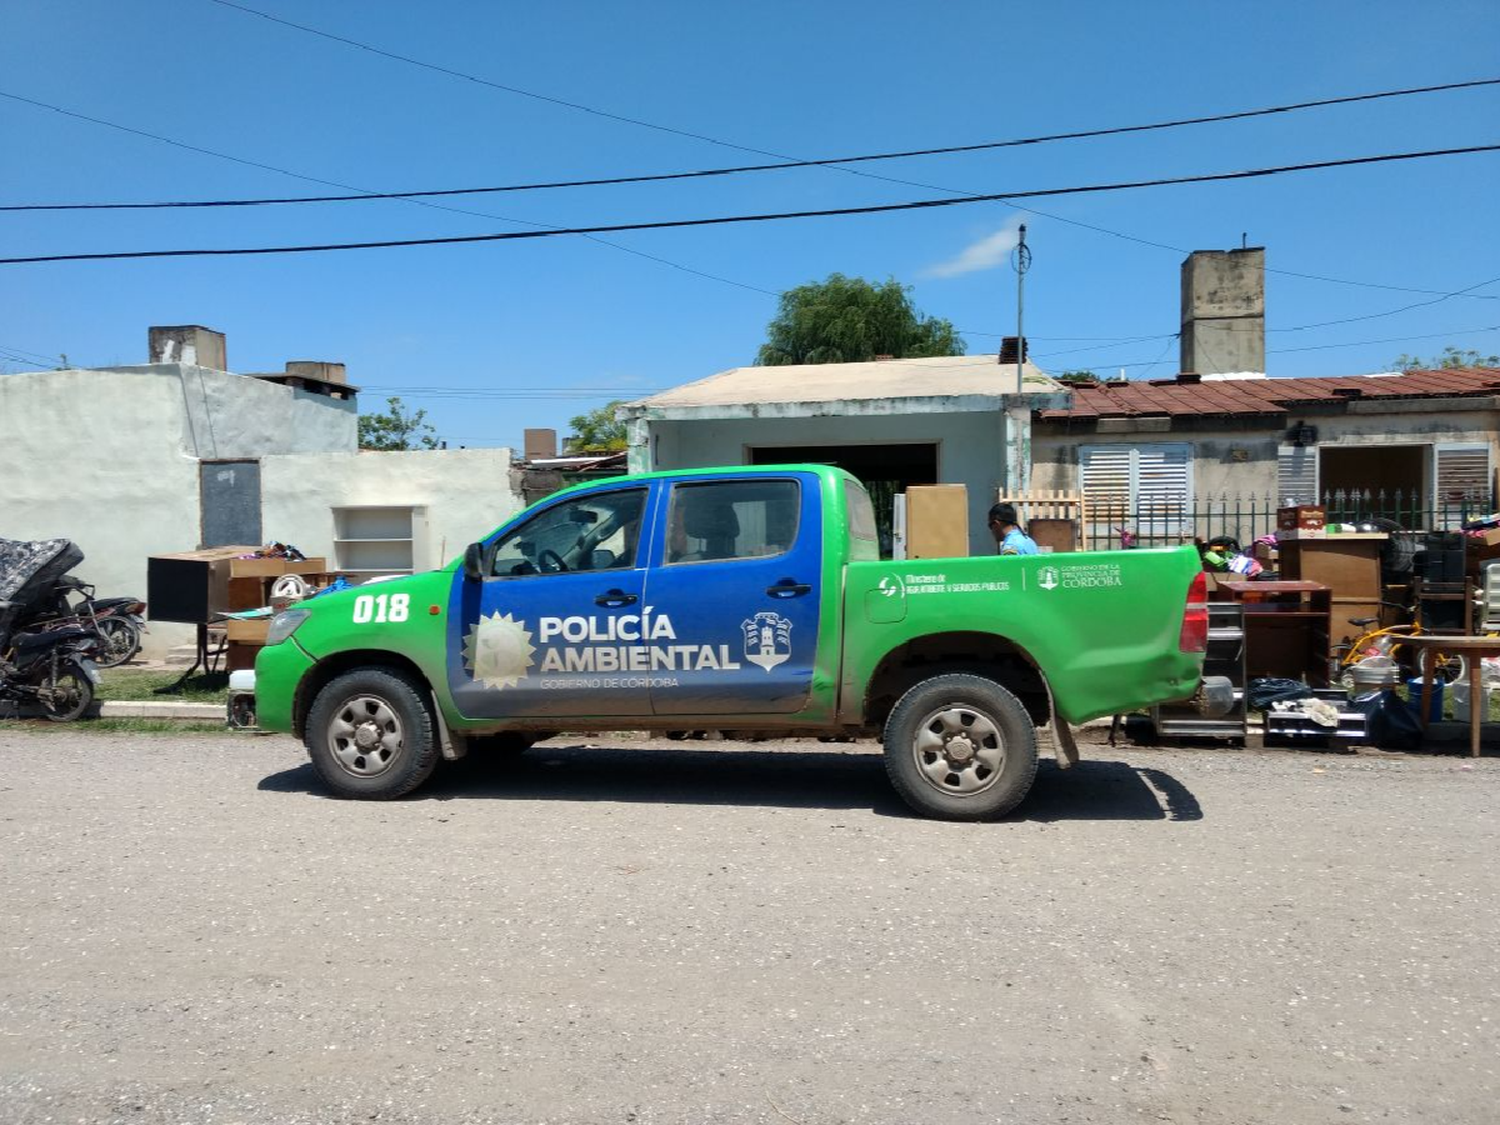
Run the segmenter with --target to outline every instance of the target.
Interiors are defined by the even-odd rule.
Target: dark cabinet
[[[1245,675],[1248,680],[1270,677],[1300,680],[1314,687],[1328,687],[1331,595],[1329,587],[1314,581],[1221,581],[1214,593],[1214,599],[1236,603],[1242,608],[1245,645]]]

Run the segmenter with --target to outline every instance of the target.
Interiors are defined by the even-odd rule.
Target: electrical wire
[[[1317,170],[1478,153],[1500,150],[1500,143],[1416,152],[1388,154],[1201,175],[967,196],[951,199],[930,199],[878,205],[605,225],[415,239],[392,239],[362,242],[266,247],[160,250],[47,255],[0,258],[0,265],[34,264],[44,262],[308,253],[489,242],[636,231],[693,228],[734,224],[900,212],[1015,199],[1108,192],[1177,185],[1238,180]]]
[[[438,204],[412,197],[412,193],[378,193],[186,143],[154,133],[81,113],[0,90],[0,96],[81,120],[201,154],[312,182],[359,192],[354,198],[393,199],[458,214],[495,219],[543,229],[562,230],[556,226]],[[769,296],[780,297],[780,292],[711,273],[594,236],[584,236],[598,244],[709,280]],[[1183,255],[1189,250],[1011,202],[1013,197],[1004,201],[1024,212],[1103,235]],[[1304,273],[1267,266],[1265,272],[1333,284],[1432,295],[1439,291]],[[958,189],[935,188],[959,195],[973,195]],[[1360,95],[1355,98],[1390,96],[1404,91],[1396,91],[1386,95]],[[1279,107],[1275,110],[1253,112],[1275,112],[1296,107]],[[996,333],[973,333],[980,335],[1001,335]]]
[[[495,89],[609,119],[741,151],[773,157],[786,166],[824,166],[830,170],[934,190],[947,191],[972,197],[974,193],[879,175],[844,166],[853,162],[996,148],[1170,128],[1298,111],[1303,109],[1498,84],[1500,79],[1490,78],[1325,99],[1226,114],[1133,126],[1099,129],[975,145],[845,158],[803,161],[787,155],[618,114],[487,79],[397,53],[278,17],[230,0],[211,0],[211,2],[309,34],[390,59]],[[1026,207],[1017,208],[1026,212],[1132,242],[1185,254],[1187,250]],[[1267,268],[1269,272],[1332,283],[1421,292],[1397,286],[1384,286]],[[712,275],[702,276],[761,292],[767,291]]]
[[[786,161],[776,163],[638,175],[460,188],[313,196],[133,202],[20,204],[0,205],[0,211],[63,211],[216,208],[337,203],[524,192],[671,181],[963,153],[1167,129],[1298,111],[1311,108],[1465,88],[1500,85],[1500,77],[1473,81],[1347,96],[1224,114],[1137,125],[1096,129],[1008,140],[862,155]],[[0,91],[0,95],[63,113],[70,112],[48,104]],[[263,169],[283,171],[267,165],[241,161]],[[194,149],[210,155],[225,156],[205,149]],[[150,134],[141,134],[161,141],[166,139]]]

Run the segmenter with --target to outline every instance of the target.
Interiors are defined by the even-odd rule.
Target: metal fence
[[[1090,549],[1101,550],[1135,547],[1173,546],[1199,538],[1207,540],[1220,536],[1233,538],[1246,548],[1258,538],[1276,533],[1277,510],[1288,505],[1272,495],[1225,494],[1180,500],[1113,505],[1091,498],[1086,507]],[[1498,510],[1494,494],[1470,494],[1445,498],[1435,506],[1429,496],[1412,493],[1338,490],[1324,494],[1321,502],[1327,523],[1372,524],[1379,530],[1431,531],[1458,530],[1464,522]]]

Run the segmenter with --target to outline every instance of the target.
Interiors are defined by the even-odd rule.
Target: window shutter
[[[1312,447],[1289,445],[1278,446],[1277,482],[1276,498],[1279,504],[1314,504],[1318,502],[1318,483],[1316,450]]]
[[[1438,508],[1457,507],[1467,500],[1472,505],[1488,508],[1491,501],[1491,474],[1489,446],[1484,444],[1440,444],[1435,446],[1435,500]]]
[[[1119,528],[1130,529],[1147,538],[1178,535],[1186,527],[1191,501],[1191,448],[1186,444],[1173,443],[1141,446],[1087,446],[1080,449],[1080,481],[1091,522],[1090,540],[1105,543],[1116,535]]]

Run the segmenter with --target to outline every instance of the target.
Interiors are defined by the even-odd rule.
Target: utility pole
[[[1017,310],[1016,395],[1023,393],[1023,366],[1025,354],[1025,341],[1023,323],[1024,293],[1024,277],[1031,265],[1031,253],[1026,244],[1026,225],[1020,224],[1018,234],[1018,241],[1012,255],[1012,264],[1018,276],[1017,299]]]

